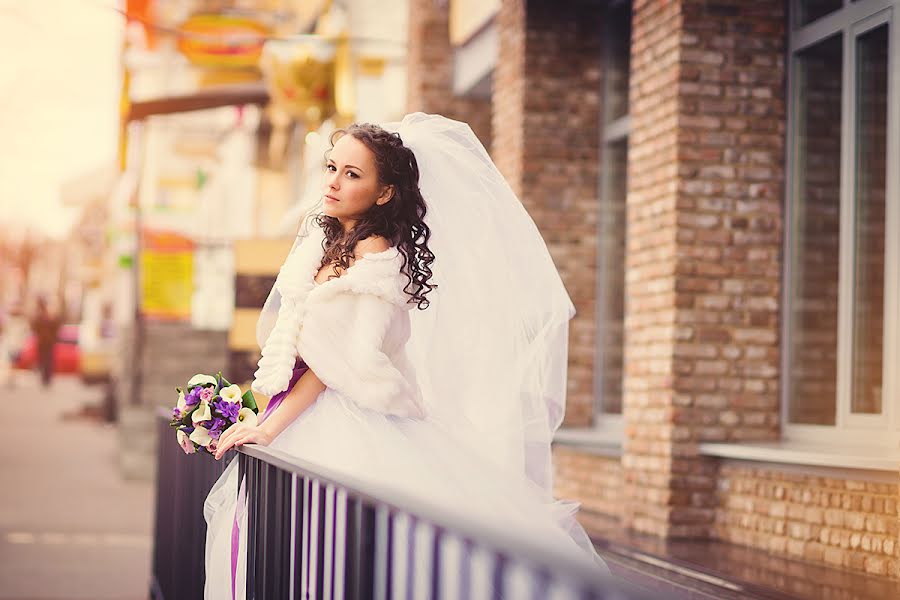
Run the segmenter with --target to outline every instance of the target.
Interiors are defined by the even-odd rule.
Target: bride
[[[550,441],[564,413],[568,322],[574,310],[540,234],[468,125],[439,116],[416,113],[383,127],[363,123],[334,132],[326,161],[323,197],[301,225],[297,243],[283,264],[257,326],[262,355],[252,388],[273,398],[258,425],[235,424],[219,438],[216,459],[233,446],[262,444],[350,476],[394,488],[482,523],[491,523],[536,540],[573,561],[590,561],[605,570],[584,531],[574,519],[575,507],[552,499]],[[238,486],[234,460],[211,491],[203,511],[207,520],[206,598],[232,597],[232,535]],[[243,598],[243,581],[237,581],[237,597]]]

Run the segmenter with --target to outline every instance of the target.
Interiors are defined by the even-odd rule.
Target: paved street
[[[85,413],[84,406],[100,405],[102,387],[85,387],[72,377],[57,378],[48,390],[42,389],[32,373],[18,373],[15,387],[3,389],[9,418],[4,428],[0,470],[0,599],[32,600],[87,599],[145,600],[147,595],[150,567],[153,500],[153,485],[149,482],[124,481],[119,474],[116,455],[118,444],[116,429]]]

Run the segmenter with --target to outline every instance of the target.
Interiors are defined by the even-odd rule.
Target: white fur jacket
[[[409,297],[403,290],[408,280],[401,272],[404,256],[395,248],[365,255],[357,260],[342,276],[316,284],[314,278],[322,262],[324,231],[313,223],[310,235],[297,246],[282,266],[275,284],[282,297],[276,324],[265,342],[252,388],[271,397],[288,388],[296,357],[300,356],[325,385],[361,407],[387,414],[409,417],[424,417],[421,397],[412,367],[406,357],[405,346],[410,334]]]

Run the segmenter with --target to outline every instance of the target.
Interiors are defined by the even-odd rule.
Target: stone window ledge
[[[618,431],[595,428],[559,428],[554,436],[553,445],[562,446],[590,454],[617,458],[622,456],[622,434]]]
[[[765,462],[860,470],[885,471],[900,475],[900,449],[882,446],[844,445],[783,440],[776,442],[719,443],[700,443],[699,452],[704,455],[730,459]]]

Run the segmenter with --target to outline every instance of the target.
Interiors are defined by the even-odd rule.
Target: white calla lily
[[[231,403],[241,403],[241,389],[237,384],[233,384],[229,386],[222,389],[219,394],[222,399],[227,401]]]
[[[179,391],[178,401],[176,406],[180,412],[184,412],[186,408],[185,396],[183,391]]]
[[[192,422],[197,423],[203,421],[210,420],[212,417],[209,405],[207,401],[201,401],[199,405],[192,415]]]
[[[196,374],[189,380],[187,385],[189,388],[196,385],[217,384],[216,378],[208,375],[200,374]]]
[[[196,426],[194,430],[190,435],[189,439],[203,447],[207,447],[212,440],[211,436],[209,434],[209,430],[204,427],[200,426]]]
[[[246,425],[251,426],[257,426],[258,422],[258,418],[256,413],[252,409],[244,407],[240,410],[237,417],[237,421]]]

